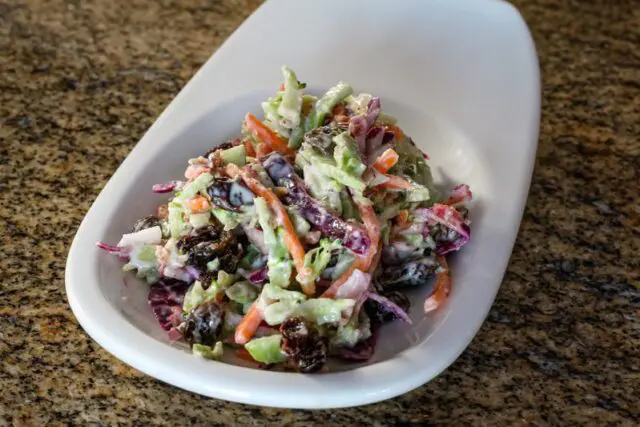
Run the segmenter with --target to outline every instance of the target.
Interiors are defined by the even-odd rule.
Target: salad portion
[[[262,103],[263,119],[247,113],[241,128],[242,136],[189,160],[183,179],[152,186],[152,191],[170,195],[154,214],[138,220],[116,245],[96,244],[125,261],[123,268],[150,283],[149,303],[161,327],[175,340],[185,340],[197,356],[217,360],[228,350],[265,368],[277,366],[304,373],[323,371],[329,357],[360,361],[368,360],[375,350],[377,332],[383,323],[398,320],[409,323],[409,300],[402,291],[419,285],[430,289],[422,310],[427,313],[437,309],[448,297],[452,284],[445,256],[463,247],[471,238],[466,204],[472,197],[467,185],[456,186],[445,198],[435,189],[426,156],[390,117],[382,111],[380,99],[365,93],[355,95],[350,85],[340,82],[319,98],[305,93],[305,86],[291,69],[282,67],[284,80],[275,95]]]

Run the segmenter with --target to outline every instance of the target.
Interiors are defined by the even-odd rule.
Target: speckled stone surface
[[[0,1],[0,272],[0,425],[225,425],[300,425],[336,423],[347,425],[638,425],[640,407],[640,197],[640,2],[631,0],[597,1],[521,0],[517,2],[535,36],[543,74],[543,114],[535,174],[521,229],[500,293],[486,323],[465,353],[440,378],[399,398],[366,407],[331,411],[295,411],[258,408],[208,399],[167,386],[124,365],[96,345],[80,328],[67,305],[64,290],[64,260],[76,229],[95,196],[146,129],[216,47],[258,4],[254,0],[119,1]]]

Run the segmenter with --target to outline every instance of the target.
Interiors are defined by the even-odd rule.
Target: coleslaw
[[[185,340],[196,356],[218,360],[229,350],[264,367],[278,366],[301,373],[324,372],[329,357],[362,361],[373,356],[378,330],[384,323],[397,320],[410,323],[409,300],[402,291],[421,285],[430,289],[422,310],[427,313],[439,308],[450,294],[452,282],[446,256],[462,248],[471,238],[467,206],[473,194],[464,183],[451,190],[449,197],[442,197],[435,187],[425,155],[381,107],[380,99],[367,93],[355,94],[350,85],[340,82],[318,98],[305,92],[306,87],[289,67],[282,67],[283,81],[275,95],[262,103],[263,119],[247,113],[241,128],[242,136],[220,145],[187,162],[184,179],[154,185],[152,191],[170,196],[153,214],[141,219],[114,245],[98,242],[98,247],[123,259],[125,270],[150,283],[149,303],[162,328],[175,340]]]

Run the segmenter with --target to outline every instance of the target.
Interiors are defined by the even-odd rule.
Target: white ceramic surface
[[[81,224],[69,254],[66,271],[66,290],[72,310],[89,335],[115,356],[139,370],[168,383],[207,396],[260,405],[299,408],[323,408],[359,405],[394,397],[426,383],[450,365],[468,345],[485,318],[497,292],[513,246],[528,191],[537,141],[540,105],[539,70],[532,38],[518,12],[506,2],[490,0],[373,1],[369,0],[270,0],[249,18],[207,62],[148,131],[106,185]],[[237,134],[245,111],[260,112],[259,102],[274,93],[280,81],[280,65],[287,64],[319,92],[341,80],[351,83],[356,90],[380,95],[384,111],[399,118],[399,123],[430,156],[434,176],[446,188],[461,182],[470,184],[476,198],[472,206],[472,242],[452,259],[454,289],[446,305],[426,318],[421,311],[424,292],[413,293],[412,327],[397,323],[383,327],[376,356],[364,365],[336,365],[332,373],[313,375],[273,372],[199,359],[180,346],[172,345],[156,323],[146,302],[147,286],[121,273],[121,262],[95,248],[95,241],[117,242],[134,220],[151,212],[165,197],[150,192],[151,185],[181,176],[187,159]]]

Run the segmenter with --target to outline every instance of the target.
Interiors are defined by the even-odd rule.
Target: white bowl
[[[502,1],[482,0],[412,1],[270,0],[248,19],[210,59],[157,120],[108,182],[81,224],[71,248],[66,266],[66,286],[69,302],[82,327],[105,349],[140,371],[181,388],[212,397],[260,405],[297,408],[323,408],[361,405],[393,397],[422,385],[443,371],[461,354],[483,322],[497,292],[513,246],[528,191],[537,141],[540,104],[539,71],[533,42],[522,18],[512,6]],[[265,371],[192,357],[186,348],[171,344],[154,319],[146,301],[147,286],[122,273],[120,261],[96,249],[95,241],[116,242],[137,218],[150,213],[165,198],[150,191],[152,184],[181,176],[187,159],[239,133],[240,122],[247,111],[259,113],[259,102],[274,93],[280,81],[280,65],[287,64],[315,89],[324,90],[340,80],[352,83],[356,90],[380,95],[384,111],[397,117],[400,124],[429,155],[436,180],[449,189],[454,183],[469,183],[476,197],[472,207],[472,242],[452,258],[454,288],[445,306],[426,318],[421,309],[425,291],[412,294],[412,327],[397,322],[383,328],[375,358],[363,365],[338,365],[332,373],[311,375]]]

